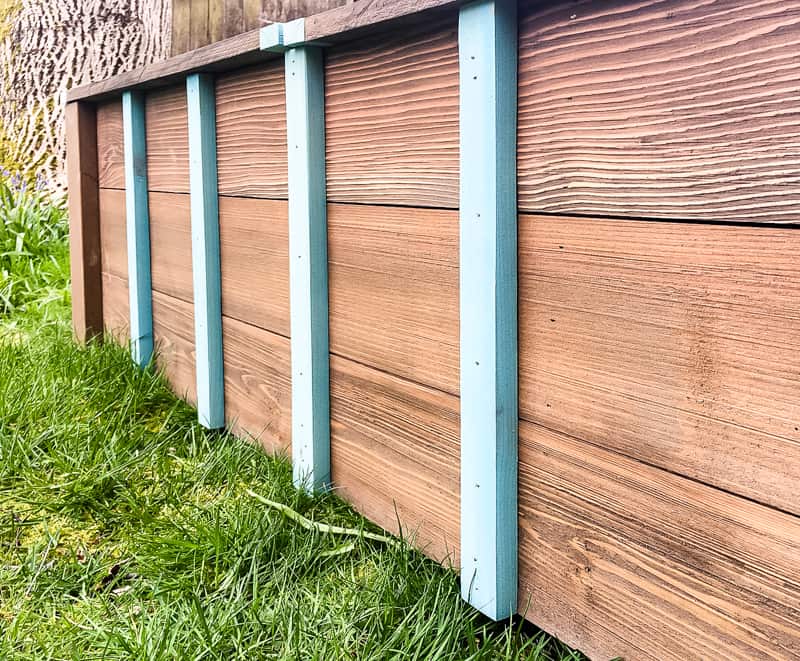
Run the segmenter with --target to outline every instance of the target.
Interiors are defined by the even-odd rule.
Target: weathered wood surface
[[[189,195],[151,192],[149,195],[151,234],[152,288],[162,293],[189,303],[193,302],[192,256]]]
[[[114,99],[97,105],[97,141],[98,179],[100,188],[125,189],[124,167],[123,128],[122,107],[120,99]]]
[[[73,88],[68,92],[67,98],[70,102],[85,99],[98,100],[130,87],[155,87],[168,85],[179,81],[189,73],[201,71],[223,71],[278,57],[273,53],[260,50],[258,28],[183,54],[100,81]],[[409,24],[423,23],[438,19],[441,12],[447,13],[465,0],[359,0],[353,3],[306,18],[305,34],[308,40],[325,40],[330,42],[353,39],[371,26],[392,24],[399,29]]]
[[[782,0],[714,2],[679,1],[603,3],[584,1],[526,4],[520,24],[519,125],[519,203],[522,211],[755,222],[790,223],[800,222],[800,162],[797,157],[800,140],[800,96],[797,83],[800,2]]]
[[[127,345],[130,336],[129,329],[130,312],[127,279],[118,276],[104,271],[102,275],[103,316],[104,328],[116,341],[123,345]]]
[[[456,397],[399,378],[336,356],[331,356],[331,445],[333,478],[338,493],[370,519],[393,532],[398,532],[398,517],[405,536],[414,538],[414,543],[436,559],[458,566],[459,472],[458,430],[459,426],[458,401]]]
[[[176,55],[246,31],[256,29],[270,22],[283,22],[325,11],[345,4],[354,0],[173,0],[172,36],[171,53]]]
[[[444,19],[400,32],[370,36],[360,41],[328,49],[326,63],[326,130],[328,199],[332,201],[458,208],[458,72],[457,15],[454,11]]]
[[[149,191],[189,193],[188,112],[185,85],[149,93],[146,98],[147,174]]]
[[[458,213],[454,211],[355,205],[328,204],[330,343],[332,352],[391,373],[456,394],[459,388]]]
[[[284,71],[283,60],[275,60],[238,73],[220,76],[217,81],[217,129],[219,194],[283,199],[287,198],[287,146]]]
[[[355,0],[354,3],[305,18],[305,38],[310,41],[336,41],[353,39],[363,34],[367,28],[376,29],[390,25],[399,30],[410,23],[429,23],[438,20],[442,14],[451,14],[453,10],[467,0]]]
[[[223,338],[225,362],[225,387],[226,417],[234,432],[251,437],[259,442],[270,452],[289,452],[291,444],[291,385],[290,348],[288,339],[234,319],[223,317]]]
[[[128,275],[125,194],[124,190],[100,188],[99,193],[100,225],[101,255],[101,266],[104,273],[108,273],[127,280]]]
[[[192,304],[162,293],[153,289],[153,324],[156,352],[156,364],[168,379],[175,393],[192,404],[196,403],[196,388],[194,342],[194,325]]]
[[[800,403],[797,398],[800,360],[793,338],[800,336],[800,268],[795,257],[800,249],[800,233],[793,229],[527,216],[520,216],[520,410],[523,418],[800,515]]]
[[[70,247],[70,267],[72,290],[72,321],[76,338],[82,343],[103,333],[100,215],[98,189],[97,131],[95,108],[91,104],[71,103],[66,108],[65,123],[67,154],[67,178],[69,195]]]
[[[730,659],[797,658],[800,654],[800,574],[796,565],[800,552],[800,523],[799,519],[525,422],[520,426],[520,609],[531,620],[594,658],[682,660],[687,658]]]

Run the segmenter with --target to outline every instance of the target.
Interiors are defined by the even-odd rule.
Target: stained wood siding
[[[458,213],[450,211],[363,205],[328,204],[330,331],[331,352],[392,374],[454,394],[458,393],[458,348],[459,326],[458,301]]]
[[[520,410],[523,418],[784,510],[800,514],[800,440],[797,393],[800,359],[791,339],[800,336],[800,269],[794,256],[800,248],[800,232],[791,229],[521,215],[520,220]]]
[[[458,208],[458,59],[456,14],[452,13],[449,18],[437,20],[419,27],[366,37],[360,41],[328,49],[326,55],[326,135],[328,200],[338,202]]]
[[[800,218],[800,162],[797,157],[800,140],[797,34],[800,29],[800,7],[796,1],[770,0],[760,2],[672,0],[655,2],[521,2],[519,82],[519,205],[523,211],[744,222],[796,223]]]
[[[286,116],[283,58],[230,75],[221,76],[217,80],[217,143],[218,187],[220,195],[228,195],[286,199],[288,186],[287,167]]]

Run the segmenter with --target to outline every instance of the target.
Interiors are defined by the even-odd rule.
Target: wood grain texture
[[[224,12],[224,16],[223,37],[227,39],[244,31],[243,0],[223,0]]]
[[[455,13],[445,19],[395,33],[376,35],[326,51],[326,112],[327,188],[329,201],[458,208],[458,74],[457,17]]]
[[[171,50],[172,54],[185,53],[191,49],[191,11],[193,0],[173,0],[172,7],[172,33]]]
[[[524,3],[520,26],[519,105],[519,201],[521,210],[647,217],[781,223],[797,223],[800,203],[800,93],[797,84],[800,2],[779,0],[757,2],[677,0],[654,2],[580,2]]]
[[[520,425],[520,608],[530,620],[594,658],[681,660],[688,658],[729,659],[797,658],[800,653],[800,572],[800,519],[793,517],[524,422]]]
[[[458,426],[458,399],[454,396],[407,381],[332,355],[331,360],[331,432],[332,474],[338,493],[366,516],[388,530],[398,533],[398,517],[405,536],[413,538],[414,544],[436,559],[458,566],[459,475]]]
[[[191,4],[189,38],[189,49],[196,49],[210,43],[210,28],[209,17],[210,7],[219,3],[206,0],[190,0]]]
[[[251,30],[261,28],[261,9],[262,4],[261,0],[243,0],[243,8],[244,30]]]
[[[97,126],[98,181],[101,188],[125,189],[124,170],[124,162],[122,105],[120,99],[116,99],[98,104],[96,110]]]
[[[171,385],[174,392],[180,397],[193,404],[196,402],[196,388],[193,309],[191,304],[153,289],[153,326],[156,349],[156,363]]]
[[[226,4],[224,0],[217,0],[209,3],[208,15],[209,27],[208,33],[209,35],[209,44],[218,41],[224,38],[225,20],[225,12]]]
[[[220,225],[222,292],[222,310],[225,315],[287,337],[290,333],[289,306],[288,204],[283,201],[220,197]]]
[[[192,304],[193,298],[192,255],[189,196],[183,194],[150,192],[149,196],[151,252],[152,288],[165,294]]]
[[[125,191],[114,189],[100,189],[99,194],[100,222],[101,264],[103,272],[112,274],[123,279],[128,279]]]
[[[223,317],[223,338],[225,362],[225,386],[226,418],[233,431],[239,435],[253,438],[271,452],[289,453],[291,446],[291,372],[289,339],[227,317]]]
[[[463,4],[465,0],[354,0],[348,4],[305,18],[305,38],[310,41],[318,40],[337,41],[353,38],[364,33],[367,28],[376,29],[390,25],[399,31],[411,23],[429,23],[438,19],[442,13],[450,14],[458,5]]]
[[[181,86],[150,93],[146,96],[145,109],[148,189],[152,191],[182,193],[189,193],[188,111],[185,87]]]
[[[241,72],[217,78],[217,159],[220,194],[285,199],[288,187],[286,116],[283,60],[275,60]]]
[[[531,216],[520,216],[520,415],[531,421],[800,515],[800,404],[797,399],[800,359],[793,338],[800,336],[800,268],[795,257],[800,247],[800,231],[773,227],[748,227]]]
[[[392,373],[457,395],[459,386],[458,215],[457,211],[328,204],[330,343],[332,352]]]
[[[113,337],[120,344],[127,345],[130,336],[129,329],[130,318],[129,309],[129,294],[127,280],[118,276],[104,271],[102,275],[103,318],[105,331]]]
[[[103,329],[100,218],[98,184],[97,129],[95,108],[90,103],[68,103],[65,114],[65,131],[66,135],[68,196],[72,314],[73,329],[77,340],[82,343],[93,337],[102,335]]]

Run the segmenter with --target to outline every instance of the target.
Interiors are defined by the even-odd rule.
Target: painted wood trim
[[[201,425],[210,429],[224,428],[224,395],[220,255],[216,140],[215,85],[213,76],[208,74],[193,74],[187,77],[191,228],[196,370],[198,419]]]
[[[122,96],[126,216],[126,227],[130,316],[130,338],[132,359],[143,369],[150,363],[153,352],[152,286],[151,271],[150,236],[144,98],[142,93],[134,91],[125,91]]]
[[[325,489],[330,482],[330,423],[327,228],[325,161],[324,89],[323,53],[319,47],[303,46],[287,50],[285,54],[288,157],[288,180],[290,279],[290,317],[292,372],[292,449],[294,481],[297,485],[313,489]]]
[[[102,287],[97,141],[96,112],[94,105],[82,102],[67,104],[65,122],[66,135],[68,196],[70,227],[70,263],[72,290],[72,316],[75,338],[82,343],[94,337],[101,337],[103,332]]]
[[[460,121],[460,383],[461,405],[461,581],[463,598],[494,620],[509,617],[517,610],[517,471],[518,441],[516,138],[516,70],[517,48],[516,3],[511,0],[482,0],[462,7],[459,17]]]

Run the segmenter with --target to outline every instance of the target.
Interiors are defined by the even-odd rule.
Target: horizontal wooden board
[[[128,285],[127,280],[110,273],[102,272],[102,291],[103,319],[105,331],[111,335],[116,341],[122,344],[127,344],[129,337],[130,314]]]
[[[188,114],[185,84],[150,93],[146,97],[145,108],[148,189],[152,191],[189,193]]]
[[[151,263],[152,287],[162,293],[192,303],[193,297],[190,199],[188,195],[182,194],[150,192],[148,196],[150,221]]]
[[[284,64],[282,59],[268,62],[244,71],[218,77],[216,85],[218,190],[221,195],[237,195],[272,198],[286,198],[288,186],[286,116],[284,78]]]
[[[288,337],[290,333],[289,297],[288,207],[286,201],[220,197],[220,241],[223,314]]]
[[[800,266],[794,256],[800,251],[800,232],[793,229],[550,217],[524,216],[520,217],[520,411],[523,418],[794,513],[800,513],[800,400],[800,358],[794,338],[800,337]]]
[[[125,188],[124,171],[124,138],[121,100],[117,98],[97,105],[96,111],[97,123],[98,179],[100,188]]]
[[[330,344],[333,352],[389,372],[457,395],[459,386],[458,212],[440,210],[331,204],[328,206],[329,258]]]
[[[534,622],[594,658],[682,660],[689,658],[734,659],[797,658],[800,654],[800,519],[524,422],[520,426],[520,608]]]
[[[225,382],[225,408],[226,418],[235,433],[254,438],[268,450],[274,452],[286,452],[290,450],[291,440],[291,379],[290,346],[289,339],[227,317],[223,317],[224,372]]]
[[[326,114],[327,188],[329,201],[456,208],[458,204],[458,72],[457,19],[455,11],[448,18],[394,33],[374,35],[327,51],[326,68]]]
[[[193,308],[191,304],[158,291],[153,291],[153,326],[156,349],[156,363],[170,383],[175,393],[179,396],[194,404],[196,400],[196,385]]]
[[[398,518],[404,535],[413,537],[414,543],[433,557],[458,566],[459,494],[458,399],[451,395],[434,390],[332,355],[331,360],[331,445],[333,478],[338,493],[367,517],[387,529],[398,533]]]
[[[369,28],[373,29],[391,24],[395,30],[400,31],[406,26],[413,23],[431,22],[443,13],[449,14],[456,5],[463,4],[465,0],[352,0],[343,6],[313,15],[309,15],[305,20],[305,38],[310,41],[321,40],[336,42],[362,34]]]
[[[116,189],[106,189],[100,188],[99,193],[100,220],[101,262],[103,271],[117,276],[126,280],[128,276],[126,222],[125,191]]]
[[[607,2],[562,0],[556,3],[526,3],[520,22],[519,104],[519,198],[521,210],[604,215],[780,223],[800,221],[800,158],[800,91],[797,80],[800,2],[780,0],[713,2],[674,0],[667,2]]]
[[[220,241],[223,314],[283,335],[289,336],[288,249],[288,209],[285,201],[220,197]],[[151,192],[149,196],[153,289],[188,302],[193,302],[190,203],[189,195]]]

